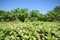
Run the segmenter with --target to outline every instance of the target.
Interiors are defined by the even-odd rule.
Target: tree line
[[[60,6],[56,6],[53,10],[49,11],[45,14],[41,14],[38,10],[34,10],[30,11],[26,8],[24,9],[17,8],[13,10],[9,11],[4,10],[0,10],[0,22],[6,21],[4,22],[13,21],[22,21],[23,22],[32,21],[30,22],[35,21],[48,21],[49,22],[56,21],[60,22]]]

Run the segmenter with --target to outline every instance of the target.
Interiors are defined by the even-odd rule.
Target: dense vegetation
[[[24,22],[27,21],[47,21],[51,22],[54,21],[58,21],[59,23],[60,19],[60,6],[56,6],[53,10],[50,11],[45,14],[41,14],[38,10],[34,10],[30,11],[27,9],[21,9],[17,8],[13,10],[10,11],[0,10],[0,19],[1,23],[3,21],[17,21],[15,20]]]
[[[34,10],[30,11],[26,8],[24,9],[17,8],[13,10],[10,11],[0,10],[0,40],[60,40],[60,6],[56,6],[53,10],[49,11],[45,14],[41,14],[38,10]]]
[[[17,22],[16,23],[10,22],[6,22],[0,23],[0,40],[60,40],[60,23],[54,22],[42,22],[36,21],[38,22],[23,22],[25,23]],[[52,24],[53,24],[53,25],[52,26]]]

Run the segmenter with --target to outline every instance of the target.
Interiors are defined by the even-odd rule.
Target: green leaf
[[[10,36],[6,36],[5,39],[6,40],[10,40]]]

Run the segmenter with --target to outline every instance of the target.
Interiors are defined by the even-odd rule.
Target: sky
[[[14,9],[17,8],[28,8],[30,10],[39,10],[41,14],[42,12],[43,14],[49,12],[47,11],[54,10],[52,9],[56,6],[60,6],[60,0],[0,0],[0,10],[9,10],[9,11]]]

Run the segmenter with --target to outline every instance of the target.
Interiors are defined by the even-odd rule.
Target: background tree
[[[21,22],[28,21],[48,21],[49,22],[56,21],[60,22],[60,6],[56,6],[53,10],[49,11],[47,11],[49,12],[45,14],[41,14],[38,10],[34,10],[30,11],[26,8],[24,9],[17,8],[13,10],[10,11],[0,10],[0,21],[16,21],[14,20],[19,21],[23,21]]]

